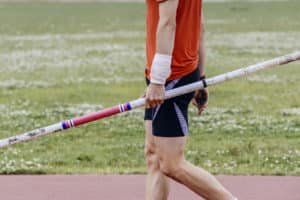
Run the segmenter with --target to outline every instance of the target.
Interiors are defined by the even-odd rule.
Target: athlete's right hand
[[[152,108],[156,107],[164,102],[165,92],[165,86],[163,85],[150,83],[148,87],[147,87],[145,100],[146,106],[146,108]]]

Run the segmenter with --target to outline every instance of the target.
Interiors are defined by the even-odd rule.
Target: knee
[[[162,161],[160,161],[160,171],[165,175],[169,177],[178,181],[179,181],[180,177],[184,174],[184,168],[183,168],[181,163],[169,163]]]
[[[169,177],[178,181],[183,175],[184,177],[185,170],[184,172],[185,166],[185,161],[186,163],[184,156],[184,150],[182,149],[176,149],[178,150],[171,155],[169,154],[161,154],[159,157],[159,161],[160,171],[165,175]]]
[[[144,152],[146,159],[147,168],[150,169],[154,170],[158,170],[159,168],[159,163],[157,155],[155,154],[155,150],[154,145],[148,144],[146,144]]]

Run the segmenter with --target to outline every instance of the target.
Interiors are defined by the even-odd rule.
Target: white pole
[[[60,131],[87,123],[120,113],[128,111],[135,108],[144,106],[145,102],[145,98],[141,98],[132,101],[128,103],[117,106],[93,113],[77,118],[69,120],[64,121],[53,125],[38,129],[15,136],[8,138],[0,140],[0,148],[35,138],[44,135]],[[279,65],[282,65],[299,60],[300,60],[300,52],[296,52],[291,54],[290,54],[260,63],[243,68],[207,79],[183,86],[166,92],[165,99],[168,99],[197,90],[202,88],[220,83],[236,78],[248,75],[257,71],[272,67]]]

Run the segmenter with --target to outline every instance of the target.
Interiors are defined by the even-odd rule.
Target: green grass
[[[145,4],[136,3],[0,3],[0,139],[77,116],[134,99],[143,93],[145,86],[143,77],[145,62],[144,48],[145,32]],[[258,73],[249,77],[236,80],[210,88],[210,106],[200,118],[192,107],[190,114],[190,134],[186,150],[188,160],[216,174],[300,175],[300,81],[299,62],[283,67]],[[77,173],[145,173],[143,119],[143,109],[109,118],[60,133],[47,136],[0,150],[0,174],[16,174],[31,173],[36,174]],[[208,3],[204,4],[207,48],[207,75],[212,76],[291,52],[299,50],[300,27],[298,27],[300,3],[295,1],[288,2],[260,2]]]

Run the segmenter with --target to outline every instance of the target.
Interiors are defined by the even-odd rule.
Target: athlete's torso
[[[199,43],[201,30],[202,4],[202,0],[179,0],[179,3],[177,11],[176,24],[176,31],[172,62],[172,73],[168,80],[173,80],[184,76],[194,71],[197,66],[199,55]],[[147,35],[146,42],[147,58],[146,75],[149,80],[150,78],[150,72],[153,58],[156,52],[156,36],[157,28],[159,17],[159,3],[155,0],[146,0],[147,4],[147,14],[146,18],[147,22]]]

